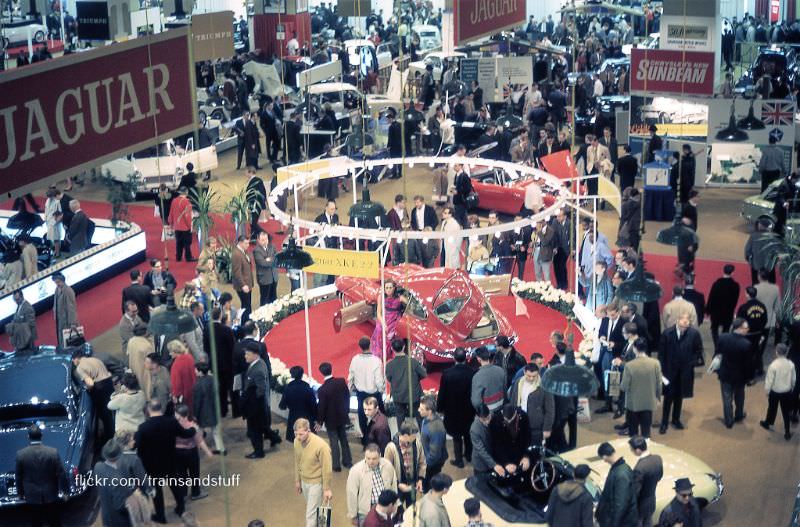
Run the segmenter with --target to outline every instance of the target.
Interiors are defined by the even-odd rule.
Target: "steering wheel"
[[[556,482],[556,470],[554,464],[550,461],[546,459],[541,459],[533,465],[531,476],[531,483],[534,490],[541,493],[547,492],[553,488]]]

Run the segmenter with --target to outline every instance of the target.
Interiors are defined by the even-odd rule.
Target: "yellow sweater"
[[[305,446],[301,443],[299,439],[294,439],[295,467],[295,480],[309,484],[322,483],[323,490],[329,490],[332,476],[332,457],[330,447],[322,438],[311,432],[308,442]]]

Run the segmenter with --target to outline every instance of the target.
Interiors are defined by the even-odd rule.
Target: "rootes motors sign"
[[[714,54],[709,52],[696,52],[669,50],[649,50],[633,48],[631,55],[631,74],[630,87],[631,91],[659,93],[703,95],[711,96],[714,92]]]
[[[195,121],[190,74],[188,29],[172,31],[45,62],[0,74],[0,172],[0,193],[27,191],[102,164],[107,161],[193,130]]]
[[[494,34],[506,29],[524,24],[526,19],[526,4],[524,0],[461,0],[453,2],[454,17],[456,24],[455,44],[459,45],[468,41]]]

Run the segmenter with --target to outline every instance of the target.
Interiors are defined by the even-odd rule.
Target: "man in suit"
[[[662,376],[660,363],[647,355],[647,341],[642,338],[637,338],[633,343],[634,359],[626,362],[621,381],[621,389],[625,394],[625,403],[627,414],[628,431],[632,437],[637,436],[649,437],[653,414],[661,397],[662,385]]]
[[[470,176],[464,169],[463,164],[454,164],[453,168],[456,175],[454,179],[455,193],[452,199],[454,210],[454,219],[458,222],[462,229],[466,229],[468,226],[467,216],[468,208],[468,197],[474,191]]]
[[[303,154],[303,140],[301,132],[302,128],[302,113],[296,113],[291,116],[293,117],[286,123],[286,132],[287,154],[289,164],[295,164],[301,161]]]
[[[647,449],[647,441],[644,437],[634,436],[628,442],[632,453],[638,460],[633,468],[634,488],[640,525],[642,527],[652,527],[652,517],[655,512],[656,504],[656,490],[659,482],[663,476],[663,461],[659,455],[650,453]]]
[[[390,157],[394,158],[398,158],[402,157],[403,142],[401,124],[396,121],[395,115],[394,111],[389,110],[387,113],[386,117],[389,124],[388,128],[387,145]]]
[[[261,358],[256,347],[247,347],[244,351],[244,359],[247,365],[244,375],[241,398],[241,410],[247,424],[247,434],[254,451],[244,457],[250,459],[259,459],[265,456],[263,443],[267,404],[266,400],[269,396],[269,378],[266,364]]]
[[[742,318],[735,318],[732,323],[732,332],[723,334],[719,337],[716,348],[716,354],[721,355],[721,360],[718,372],[721,389],[723,408],[724,425],[729,429],[736,423],[743,421],[746,416],[744,409],[745,389],[746,385],[754,376],[752,354],[753,350],[747,336],[749,329],[747,321]],[[733,408],[735,402],[735,414]]]
[[[424,197],[420,195],[416,195],[414,198],[414,207],[410,213],[411,229],[415,231],[422,231],[427,227],[431,228],[431,230],[435,230],[438,225],[439,221],[434,208],[426,204]]]
[[[30,303],[25,299],[21,290],[15,290],[13,294],[13,299],[17,307],[11,321],[6,324],[6,332],[8,333],[12,345],[16,351],[32,350],[35,346],[35,342],[38,336],[36,326],[36,316],[35,311]]]
[[[241,304],[241,308],[245,310],[242,316],[242,324],[248,319],[252,309],[252,289],[254,284],[251,257],[246,250],[249,246],[249,239],[245,236],[239,236],[236,245],[232,250],[231,265],[232,282]]]
[[[67,495],[69,486],[63,462],[57,450],[42,443],[42,428],[37,424],[32,424],[28,430],[29,445],[19,450],[16,454],[15,477],[17,496],[28,504],[27,513],[33,526],[40,526],[46,523],[51,527],[61,527],[61,500]]]
[[[698,229],[698,211],[697,207],[698,203],[699,192],[693,188],[688,191],[688,198],[682,207],[681,214],[683,218],[688,218],[690,222],[689,227],[696,232]]]
[[[332,455],[334,472],[340,472],[342,466],[349,469],[352,465],[352,458],[347,438],[346,428],[349,423],[349,411],[350,391],[344,378],[333,378],[331,363],[323,362],[318,368],[324,380],[318,391],[318,406],[317,423],[314,428],[317,433],[323,423],[326,427]]]
[[[255,264],[256,278],[259,287],[260,297],[260,306],[273,302],[276,298],[276,290],[278,279],[278,270],[274,265],[276,250],[272,244],[271,235],[264,231],[260,231],[257,237],[257,243],[253,251],[253,256]]]
[[[606,306],[606,316],[602,319],[598,329],[598,339],[600,343],[600,353],[598,359],[594,364],[594,371],[600,381],[601,387],[605,385],[605,372],[611,370],[615,359],[620,358],[625,344],[625,339],[622,332],[624,323],[620,316],[619,307],[617,303],[613,302]],[[612,396],[605,395],[605,406],[597,410],[596,414],[612,412]]]
[[[556,232],[543,220],[539,220],[536,225],[536,229],[533,235],[531,243],[535,276],[536,281],[543,280],[550,283],[550,273],[551,265],[558,240],[556,238]]]
[[[254,241],[260,229],[258,223],[261,211],[267,208],[266,200],[267,192],[265,185],[262,179],[256,175],[256,169],[252,166],[248,166],[247,171],[248,180],[246,191],[248,206],[251,211],[251,226],[250,239]]]
[[[263,100],[264,102],[260,116],[260,123],[262,131],[265,136],[265,145],[267,149],[267,153],[269,160],[273,162],[277,160],[280,147],[279,121],[274,112],[272,96],[266,95]]]
[[[185,187],[180,187],[178,191],[178,195],[173,201],[171,205],[168,220],[169,225],[173,228],[176,242],[176,261],[180,262],[185,255],[186,262],[192,262],[197,261],[191,255],[192,235],[193,211],[191,203],[188,197],[188,189]]]
[[[145,274],[143,285],[147,286],[151,292],[151,301],[154,306],[158,306],[166,302],[167,294],[167,289],[176,287],[176,281],[173,275],[168,271],[163,269],[161,261],[153,257],[150,261],[151,269]]]
[[[472,446],[469,430],[474,418],[475,412],[471,404],[464,404],[471,397],[471,385],[475,371],[466,364],[466,351],[462,348],[456,348],[454,355],[455,364],[444,371],[442,375],[437,402],[439,412],[443,415],[444,425],[447,433],[453,437],[454,459],[449,462],[459,468],[464,468],[464,458],[467,462],[471,462]]]
[[[691,326],[690,312],[686,311],[681,313],[675,325],[668,328],[662,333],[658,356],[661,363],[662,374],[666,379],[665,383],[662,419],[659,434],[666,434],[671,414],[671,422],[674,428],[682,431],[685,427],[680,421],[683,399],[693,397],[694,371],[697,357],[702,355],[703,351],[702,339],[698,331]]]
[[[650,137],[647,148],[646,163],[650,163],[655,161],[655,152],[663,149],[663,141],[661,137],[657,135],[657,126],[654,124],[649,126]]]
[[[69,206],[74,215],[69,225],[68,232],[68,237],[70,244],[70,253],[74,255],[90,247],[91,240],[88,238],[89,222],[89,218],[81,209],[79,200],[74,199],[70,201]]]
[[[155,493],[154,501],[155,514],[153,520],[158,523],[167,523],[165,514],[163,490],[161,482],[177,476],[177,469],[175,463],[176,438],[190,439],[194,438],[197,430],[191,426],[187,419],[180,416],[164,415],[164,409],[160,400],[152,398],[148,403],[147,410],[149,418],[139,426],[135,434],[135,443],[137,447],[137,453],[148,475],[154,479]],[[180,517],[185,510],[185,487],[178,485],[169,485],[176,504],[175,511]]]
[[[683,298],[684,291],[683,287],[676,284],[673,288],[673,299],[666,303],[663,308],[661,317],[662,325],[662,329],[665,330],[675,325],[679,317],[686,313],[689,316],[690,324],[695,330],[698,326],[698,319],[696,309],[692,303]]]
[[[245,149],[245,138],[246,120],[249,119],[249,112],[244,112],[241,119],[236,121],[233,128],[237,138],[237,158],[236,169],[240,170],[243,156]]]
[[[703,293],[696,290],[694,282],[695,282],[694,275],[688,273],[685,277],[685,285],[683,293],[683,298],[694,306],[697,319],[698,328],[703,323],[705,316],[705,297]]]
[[[639,170],[638,160],[631,154],[631,149],[629,145],[624,145],[623,148],[624,152],[623,156],[618,159],[616,165],[616,170],[620,177],[620,188],[623,192],[626,188],[635,186],[635,179]]]
[[[592,135],[590,144],[587,149],[586,160],[586,175],[599,175],[601,172],[601,161],[610,159],[610,154],[608,148],[600,143],[597,136]],[[586,183],[589,195],[597,195],[598,191],[598,181],[597,177],[588,178]]]
[[[339,217],[337,213],[337,206],[335,200],[328,200],[325,209],[322,214],[318,215],[315,219],[316,223],[332,225],[340,225]],[[323,243],[326,248],[339,248],[339,238],[333,237],[325,237]],[[335,275],[325,275],[323,278],[323,284],[333,284],[335,280]]]
[[[124,314],[126,310],[126,302],[132,301],[138,306],[138,314],[142,321],[149,322],[151,301],[152,295],[150,287],[143,284],[143,275],[139,269],[135,269],[130,272],[131,284],[122,291],[122,310]]]
[[[145,324],[138,314],[138,305],[132,300],[128,300],[125,305],[126,309],[125,313],[120,320],[118,327],[122,344],[122,351],[124,355],[127,355],[127,346],[128,342],[134,335],[134,329],[139,326],[147,326]]]
[[[622,305],[621,311],[621,315],[626,322],[634,323],[637,328],[636,334],[640,337],[645,339],[646,343],[650,343],[650,337],[646,321],[643,316],[638,313],[638,308],[636,304],[631,302]]]
[[[574,242],[570,219],[564,209],[559,209],[554,220],[552,225],[557,232],[557,243],[553,258],[553,269],[557,286],[560,289],[567,289],[568,285],[567,263],[570,252],[570,248]]]
[[[244,125],[244,147],[246,163],[248,167],[252,167],[258,170],[258,158],[261,152],[260,141],[260,135],[257,127],[253,119],[252,119],[249,111],[245,111],[242,118]]]
[[[59,346],[63,348],[65,345],[65,340],[63,336],[63,329],[77,328],[79,323],[78,319],[76,299],[73,289],[65,283],[65,277],[61,272],[57,272],[52,275],[52,279],[56,286],[54,297],[54,305],[53,309],[56,325],[57,341]]]
[[[203,333],[203,341],[204,351],[211,360],[210,365],[215,368],[218,373],[221,414],[224,418],[228,412],[228,403],[233,387],[233,354],[236,341],[233,330],[222,319],[222,311],[220,307],[214,307],[211,311],[211,319]],[[216,364],[213,360],[212,352],[216,355]],[[213,349],[212,346],[212,336],[213,338]]]
[[[609,152],[609,158],[613,166],[616,167],[618,160],[618,144],[616,140],[612,135],[611,127],[605,125],[602,130],[602,135],[599,139],[599,143],[607,148]],[[613,171],[610,179],[613,181]]]
[[[711,331],[713,340],[716,345],[721,327],[723,333],[727,333],[734,317],[734,312],[739,299],[740,287],[738,283],[732,278],[732,274],[735,270],[735,266],[731,264],[725,264],[723,268],[723,276],[715,281],[710,290],[706,306],[706,311],[710,317]]]

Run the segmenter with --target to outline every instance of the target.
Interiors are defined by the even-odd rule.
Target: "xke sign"
[[[0,91],[5,95],[0,102],[0,194],[42,186],[44,181],[60,179],[130,152],[193,130],[194,120],[189,73],[189,43],[186,29],[179,29],[86,53],[71,56],[0,74]]]

